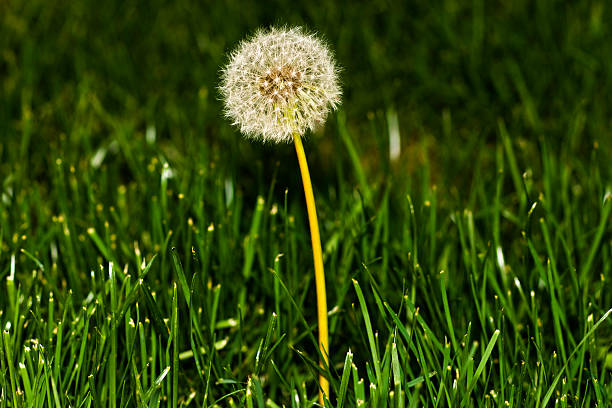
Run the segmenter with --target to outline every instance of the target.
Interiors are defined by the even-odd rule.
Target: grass
[[[351,8],[339,1],[297,5],[281,2],[268,10],[231,1],[211,7],[182,0],[170,4],[110,2],[102,8],[87,0],[60,7],[36,0],[0,4],[0,407],[170,407],[187,406],[308,407],[317,405],[318,362],[312,255],[297,162],[291,146],[262,146],[244,141],[222,118],[215,88],[224,53],[250,30],[273,21],[307,25],[325,34],[342,64],[345,95],[342,110],[332,117],[324,130],[305,139],[321,225],[329,304],[331,407],[483,407],[612,406],[612,219],[612,114],[609,100],[612,90],[610,7],[604,2],[584,1],[571,4],[521,2],[496,6],[485,2],[374,3]],[[401,150],[396,157],[398,131]]]

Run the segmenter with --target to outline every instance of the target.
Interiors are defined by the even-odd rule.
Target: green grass
[[[0,12],[0,407],[311,407],[317,402],[318,361],[314,278],[305,206],[293,147],[248,143],[223,118],[215,86],[225,53],[250,30],[269,23],[305,24],[325,35],[343,68],[344,105],[322,130],[306,139],[321,226],[330,308],[330,407],[573,407],[612,406],[612,135],[612,48],[611,7],[604,1],[513,3],[494,5],[486,2],[372,3],[349,7],[345,2],[276,3],[269,9],[232,1],[212,5],[193,2],[75,2],[59,6],[35,0],[4,2]],[[401,156],[390,159],[390,142],[400,131]]]

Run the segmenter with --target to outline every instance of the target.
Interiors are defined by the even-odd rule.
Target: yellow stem
[[[304,189],[310,228],[314,263],[317,303],[318,324],[319,332],[319,346],[322,357],[319,366],[323,369],[328,366],[328,325],[327,310],[326,289],[320,236],[313,191],[305,153],[301,139],[301,135],[294,133],[293,137],[300,168]],[[319,378],[320,386],[319,397],[319,401],[323,406],[323,394],[329,399],[329,380],[321,374]]]

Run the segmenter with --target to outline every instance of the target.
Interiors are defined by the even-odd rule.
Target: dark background
[[[556,148],[567,139],[576,115],[584,115],[582,136],[573,140],[572,150],[579,154],[590,150],[595,139],[609,147],[611,114],[608,102],[612,94],[611,73],[612,69],[611,12],[605,1],[538,1],[489,2],[479,1],[384,2],[322,1],[295,4],[291,1],[250,2],[228,1],[213,2],[180,0],[174,2],[148,1],[66,2],[10,1],[0,4],[0,134],[3,140],[2,159],[5,164],[19,150],[36,163],[44,159],[40,144],[56,144],[63,133],[71,144],[96,147],[113,137],[113,121],[129,123],[139,139],[147,126],[155,126],[158,141],[188,155],[199,143],[227,147],[238,137],[223,118],[217,89],[219,68],[227,61],[225,55],[245,36],[259,27],[275,24],[301,25],[318,32],[329,42],[342,69],[343,106],[349,126],[365,151],[378,146],[367,122],[377,119],[384,123],[387,109],[398,111],[404,147],[430,137],[438,160],[451,160],[449,152],[466,147],[476,137],[495,141],[498,118],[503,118],[514,137],[532,140],[546,136]],[[451,138],[443,138],[441,120],[444,110],[451,114],[454,132]],[[86,116],[89,129],[75,134],[74,123]]]

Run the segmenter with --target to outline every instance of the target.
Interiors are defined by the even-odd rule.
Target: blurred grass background
[[[62,303],[79,305],[90,291],[101,300],[109,288],[88,273],[111,261],[134,271],[154,254],[159,255],[147,276],[163,316],[170,319],[173,299],[170,283],[177,280],[173,246],[189,279],[200,273],[205,315],[212,309],[228,329],[238,317],[237,304],[262,312],[245,317],[245,332],[231,333],[229,350],[213,365],[214,378],[243,382],[253,370],[253,359],[272,309],[290,314],[279,330],[316,360],[314,348],[300,343],[307,335],[289,301],[267,273],[269,268],[286,268],[287,286],[311,323],[315,309],[307,302],[311,267],[301,188],[292,146],[273,146],[245,141],[222,116],[217,84],[220,67],[227,62],[226,55],[245,35],[270,24],[303,25],[325,37],[342,68],[343,104],[321,133],[308,136],[306,144],[319,206],[330,289],[330,307],[337,306],[332,322],[332,346],[339,348],[333,362],[341,368],[348,345],[356,351],[355,362],[367,361],[367,342],[360,332],[350,277],[378,277],[383,300],[395,306],[408,294],[440,338],[448,334],[438,284],[440,268],[451,272],[447,285],[456,333],[465,333],[469,321],[484,347],[490,335],[483,310],[474,307],[471,277],[487,288],[488,268],[501,268],[499,288],[480,291],[478,301],[496,311],[512,309],[510,323],[527,325],[530,332],[552,330],[555,323],[548,314],[537,329],[537,312],[508,298],[501,308],[496,297],[512,287],[512,275],[545,297],[551,284],[540,268],[549,258],[560,272],[555,287],[561,299],[541,307],[547,312],[562,313],[568,352],[587,331],[586,315],[605,311],[612,304],[609,199],[612,177],[612,9],[607,1],[420,2],[276,1],[266,2],[158,1],[0,1],[0,277],[3,281],[15,271],[23,293],[41,297],[46,308],[50,291]],[[280,348],[281,372],[303,379],[305,364],[293,350]],[[30,318],[27,302],[19,306],[8,294],[0,297],[5,322]],[[608,327],[593,357],[609,390]],[[18,361],[21,341],[43,335],[30,323],[12,339]],[[291,387],[271,380],[265,394],[282,402]],[[369,293],[376,330],[391,327]],[[400,132],[402,150],[398,159],[389,158],[389,137]],[[529,360],[530,349],[515,345],[508,361]],[[185,388],[196,387],[192,363],[183,364]],[[562,340],[544,337],[547,353],[560,349]],[[236,389],[229,381],[213,392],[217,398]],[[520,343],[511,328],[505,341]],[[286,261],[273,261],[281,251]]]
[[[610,54],[610,11],[604,1],[559,2],[551,1],[499,3],[442,1],[427,2],[342,2],[300,3],[273,1],[263,5],[256,2],[181,2],[107,2],[102,6],[86,1],[59,3],[3,1],[0,72],[2,76],[2,133],[20,138],[21,151],[30,146],[30,139],[55,143],[63,133],[78,146],[82,141],[69,130],[89,115],[91,131],[81,137],[94,144],[111,131],[103,113],[116,121],[128,122],[139,131],[154,125],[161,140],[170,140],[182,153],[190,143],[190,132],[211,143],[222,143],[225,121],[221,119],[217,88],[219,67],[226,62],[225,54],[242,38],[259,27],[274,24],[303,25],[320,33],[329,41],[343,70],[344,106],[350,124],[364,124],[368,115],[393,106],[398,110],[404,136],[409,143],[430,132],[437,143],[460,146],[470,141],[475,131],[483,138],[494,138],[497,118],[502,117],[520,135],[531,140],[543,136],[555,137],[560,145],[577,114],[588,116],[580,151],[590,150],[593,141],[610,130]],[[458,130],[451,140],[441,139],[441,113],[448,109]],[[367,128],[358,133],[364,144],[373,139]],[[28,136],[27,123],[35,136]]]

